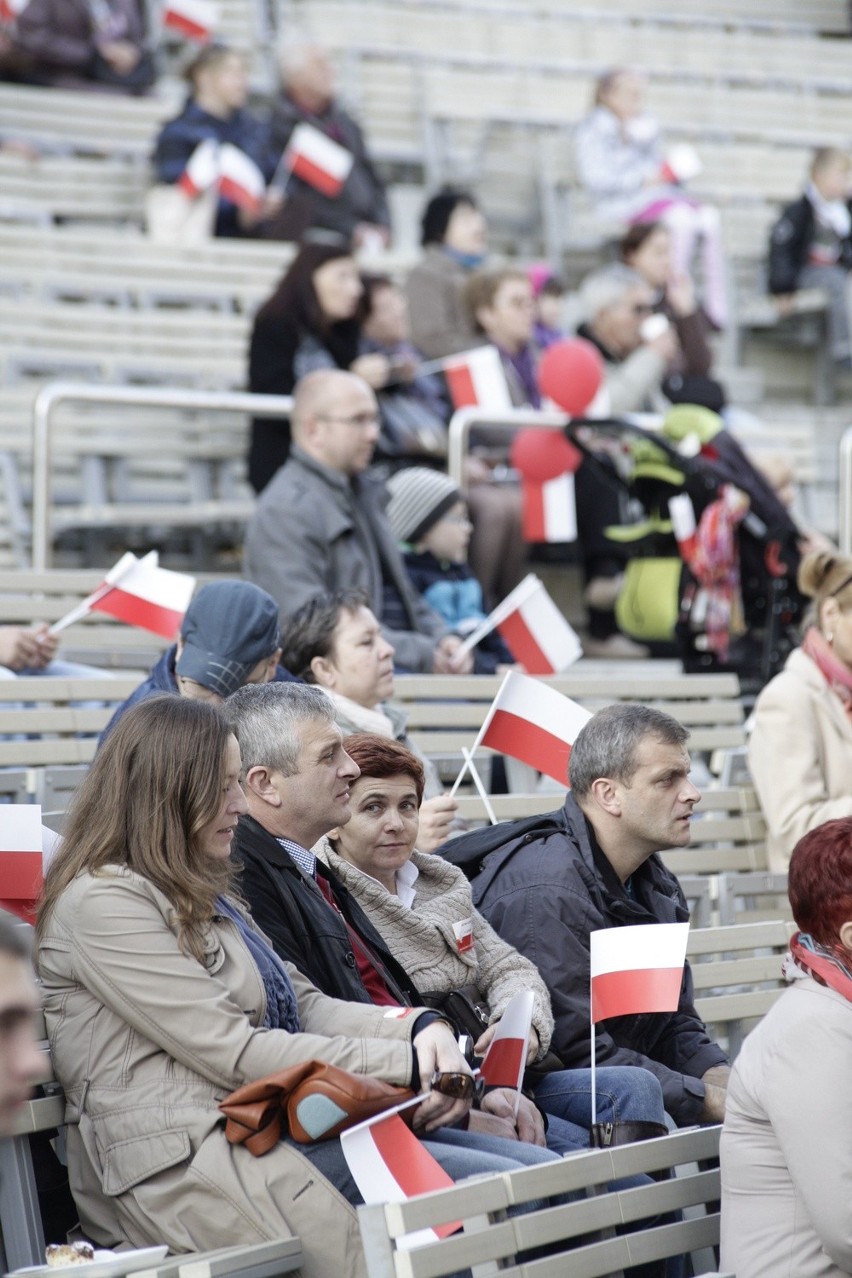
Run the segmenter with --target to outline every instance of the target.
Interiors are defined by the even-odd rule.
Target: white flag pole
[[[591,1120],[592,1128],[596,1123],[596,1066],[595,1062],[596,1050],[596,1028],[593,1016],[592,1005],[591,972],[590,973],[590,1012],[591,1034],[590,1054],[591,1056]]]
[[[463,756],[470,755],[470,759],[466,758],[462,768],[450,792],[450,798],[454,796],[465,774],[471,766],[470,761],[478,748],[493,716],[495,707],[498,703],[508,680],[512,678],[512,671],[508,671],[504,677],[496,695],[487,713],[475,740],[469,752],[462,748]]]
[[[473,761],[472,752],[463,748],[462,753],[473,778],[474,784],[485,807],[487,814],[492,825],[496,825],[498,820],[490,803],[489,798],[477,769]]]

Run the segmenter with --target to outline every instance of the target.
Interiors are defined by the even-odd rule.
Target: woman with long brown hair
[[[415,1089],[436,1083],[415,1113],[415,1128],[427,1132],[463,1117],[470,1100],[441,1093],[441,1075],[470,1073],[448,1025],[428,1011],[400,1017],[381,1009],[327,998],[293,968],[281,962],[252,923],[235,892],[230,854],[234,828],[246,805],[240,785],[240,747],[219,710],[203,702],[163,696],[128,710],[99,753],[76,798],[61,849],[48,871],[37,929],[39,970],[53,1061],[66,1095],[69,1176],[84,1233],[98,1245],[166,1243],[177,1252],[300,1235],[305,1278],[337,1274],[366,1278],[354,1205],[361,1201],[336,1139],[298,1146],[287,1136],[261,1158],[226,1140],[220,1102],[230,1091],[292,1065],[315,1059]],[[453,1176],[518,1166],[521,1160],[489,1152],[471,1135],[460,1145],[438,1134],[427,1146]],[[550,1156],[533,1149],[537,1162]]]

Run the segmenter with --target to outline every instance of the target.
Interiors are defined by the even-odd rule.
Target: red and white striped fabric
[[[624,926],[590,932],[591,1018],[593,1023],[612,1017],[634,1014],[675,1011],[678,1006],[686,953],[689,923]]]
[[[40,804],[2,804],[0,808],[0,905],[28,922],[34,922],[35,906],[41,892],[43,880],[43,846]]]
[[[400,1202],[421,1193],[449,1187],[454,1183],[451,1178],[407,1126],[400,1116],[400,1110],[421,1102],[422,1096],[416,1099],[345,1131],[340,1136],[342,1150],[352,1176],[366,1203]],[[451,1234],[459,1228],[459,1221],[422,1230],[407,1236],[404,1244],[409,1247]]]
[[[204,193],[220,179],[220,164],[219,145],[216,140],[209,138],[201,142],[194,150],[177,184],[186,195],[194,199]]]
[[[90,611],[103,612],[117,619],[153,632],[169,640],[176,638],[196,584],[193,576],[159,568],[157,552],[153,551],[140,560],[131,554],[125,555],[106,576],[104,585],[88,599]]]
[[[162,27],[175,32],[189,40],[201,44],[210,42],[216,28],[218,20],[217,5],[210,0],[166,0],[162,13]]]
[[[221,196],[227,199],[240,208],[256,213],[262,208],[266,185],[263,174],[255,162],[241,149],[229,143],[221,145],[219,156],[219,191]]]
[[[530,990],[517,992],[508,1003],[481,1064],[479,1073],[488,1086],[508,1087],[520,1090],[525,1069],[535,1000],[535,994]]]
[[[547,481],[539,482],[524,479],[522,487],[523,511],[523,534],[526,541],[553,543],[574,542],[577,537],[577,527],[574,476],[570,471]]]
[[[590,712],[537,679],[512,671],[507,674],[487,715],[474,747],[485,746],[518,759],[563,784],[567,784],[568,763],[574,740],[591,717]]]
[[[338,196],[350,174],[354,160],[352,153],[316,128],[306,123],[300,123],[293,131],[283,157],[285,166],[289,171],[327,197],[334,198]]]
[[[690,556],[695,553],[697,546],[697,527],[694,508],[691,499],[687,493],[680,493],[670,498],[668,504],[673,533],[677,542],[682,557],[688,562]]]
[[[513,406],[506,377],[498,350],[493,346],[483,346],[449,358],[443,362],[442,367],[449,391],[455,408],[476,407],[500,413],[511,411]]]
[[[26,8],[30,0],[0,0],[0,22],[10,23],[15,21]]]
[[[499,629],[516,659],[529,674],[545,675],[562,672],[582,655],[582,647],[576,633],[553,602],[542,582],[535,574],[528,574],[523,580],[464,641],[456,655],[458,660],[495,628]]]

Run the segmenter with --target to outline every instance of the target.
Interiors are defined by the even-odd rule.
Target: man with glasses
[[[285,617],[318,595],[351,588],[362,588],[395,651],[398,668],[419,672],[456,673],[451,661],[462,640],[448,631],[443,620],[413,591],[384,512],[386,496],[383,484],[366,475],[379,434],[379,415],[374,393],[362,379],[345,371],[322,369],[309,373],[296,385],[291,425],[293,445],[288,459],[262,493],[245,534],[245,575],[272,594]],[[473,666],[469,655],[457,670],[466,674]]]

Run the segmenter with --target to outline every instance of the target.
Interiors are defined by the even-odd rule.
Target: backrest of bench
[[[471,1266],[511,1264],[519,1253],[547,1244],[551,1253],[571,1253],[560,1258],[554,1254],[539,1270],[545,1275],[570,1274],[572,1278],[596,1278],[636,1263],[672,1256],[719,1243],[719,1171],[702,1165],[718,1156],[719,1127],[686,1130],[646,1142],[569,1156],[555,1163],[468,1180],[449,1189],[416,1197],[402,1203],[359,1207],[359,1219],[370,1278],[437,1278]],[[465,1231],[407,1251],[403,1238],[416,1231],[454,1221],[462,1221]],[[701,1206],[703,1213],[665,1225],[651,1225],[620,1237],[611,1236],[614,1226]],[[674,1168],[682,1170],[679,1176],[616,1192],[605,1190],[608,1184],[621,1178]],[[576,1200],[555,1205],[542,1201],[569,1194]],[[572,1245],[593,1231],[604,1233],[599,1240]],[[527,1213],[506,1217],[510,1207],[530,1205]],[[511,1272],[520,1276],[540,1271],[512,1265]]]

